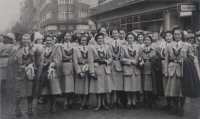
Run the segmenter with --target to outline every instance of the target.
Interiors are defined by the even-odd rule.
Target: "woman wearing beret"
[[[82,35],[81,37],[80,35],[79,43],[80,45],[73,49],[73,62],[75,70],[75,94],[77,94],[81,95],[81,107],[78,109],[83,110],[85,108],[89,110],[90,109],[89,104],[89,83],[90,85],[89,75],[94,76],[95,76],[94,72],[93,59],[93,53],[91,49],[88,45],[88,37],[86,35]],[[86,96],[86,100],[85,98]]]
[[[53,40],[54,40],[52,36],[51,35],[47,35],[45,38],[45,42],[46,42],[45,46],[43,46],[43,50],[38,60],[38,72],[37,77],[40,78],[41,94],[43,96],[47,99],[47,103],[46,105],[49,111],[52,112],[56,112],[56,108],[55,106],[56,100],[56,96],[61,94],[60,77],[60,70],[61,56],[59,52],[60,52],[60,48],[54,45]]]
[[[143,75],[144,81],[143,83],[144,87],[144,91],[147,97],[147,99],[148,107],[155,108],[155,97],[154,95],[157,90],[156,87],[156,82],[154,76],[153,78],[154,68],[155,68],[156,70],[157,66],[154,66],[159,62],[156,62],[156,60],[158,57],[158,53],[157,48],[156,48],[152,45],[153,39],[151,36],[147,35],[143,37],[143,39],[145,46],[144,46],[141,54],[144,61]]]
[[[174,28],[172,31],[173,38],[174,42],[167,46],[167,51],[165,57],[165,66],[166,64],[165,71],[165,76],[168,77],[168,81],[166,86],[165,95],[172,98],[173,100],[174,107],[170,112],[170,114],[175,115],[182,116],[184,113],[185,95],[188,95],[188,90],[194,89],[195,86],[191,88],[190,85],[191,87],[190,83],[186,83],[192,80],[191,79],[192,78],[188,77],[191,73],[189,69],[185,66],[189,66],[184,62],[193,61],[191,62],[194,66],[194,53],[193,53],[191,44],[184,42],[184,36],[183,31],[179,28]],[[194,70],[192,73],[193,73],[196,71]],[[196,82],[195,84],[198,83],[200,82]],[[191,59],[193,60],[188,60]],[[193,77],[192,79],[193,82]]]
[[[76,108],[75,105],[72,104],[74,95],[74,91],[75,87],[74,88],[75,82],[74,77],[74,73],[73,56],[73,49],[76,45],[75,43],[71,43],[71,41],[72,37],[70,32],[65,32],[63,36],[63,44],[61,46],[62,60],[62,64],[61,68],[62,72],[62,76],[61,80],[62,84],[62,91],[64,94],[64,105],[63,109],[64,111],[68,109],[69,105],[70,105],[71,108]]]
[[[138,44],[136,44],[136,36],[132,33],[128,33],[125,38],[125,39],[128,43],[127,45],[123,45],[121,49],[121,61],[123,65],[124,84],[124,90],[127,94],[127,100],[128,98],[127,107],[129,110],[131,107],[131,103],[133,108],[138,109],[138,105],[136,104],[137,96],[136,94],[142,90],[141,87],[141,75],[140,66],[142,66],[141,54],[141,50],[142,50],[140,45]]]
[[[112,55],[108,45],[105,45],[104,42],[104,35],[103,33],[99,33],[95,36],[95,40],[97,43],[97,45],[92,45],[91,47],[93,52],[94,64],[93,62],[95,74],[98,77],[96,78],[91,78],[90,87],[89,92],[97,94],[97,106],[95,109],[95,111],[98,111],[102,107],[107,110],[110,108],[106,106],[105,101],[106,93],[110,93],[111,91],[111,71],[110,66],[112,62]]]
[[[162,74],[163,86],[164,92],[165,92],[168,79],[166,78],[169,78],[165,76],[165,59],[166,49],[167,45],[170,45],[171,44],[173,40],[171,39],[173,39],[172,32],[170,31],[166,31],[163,36],[165,40],[166,41],[160,44],[160,49],[159,47],[160,51],[160,54],[161,58],[162,62],[161,60],[162,66]],[[167,103],[164,105],[162,109],[170,109],[172,107],[171,104],[171,99],[170,97],[166,97],[166,99]]]
[[[16,69],[16,72],[13,74],[16,81],[16,90],[15,88],[16,94],[16,108],[15,112],[16,116],[21,116],[22,114],[20,108],[20,104],[21,100],[23,97],[27,97],[28,99],[28,115],[34,114],[33,113],[32,107],[33,97],[33,93],[35,74],[35,52],[33,49],[33,47],[31,44],[30,35],[26,34],[24,34],[20,37],[19,44],[20,42],[19,46],[14,47],[10,55],[9,62],[13,65],[10,67],[10,71]]]
[[[122,105],[120,98],[123,90],[123,81],[122,66],[120,60],[120,54],[121,46],[123,42],[119,39],[119,35],[118,30],[119,29],[115,28],[111,30],[111,35],[113,39],[113,41],[109,44],[111,53],[112,53],[112,57],[113,61],[111,65],[111,72],[112,78],[111,82],[112,92],[110,96],[110,107],[111,109],[114,105],[114,92],[116,92],[117,98],[117,103],[119,107],[123,107],[123,103]]]

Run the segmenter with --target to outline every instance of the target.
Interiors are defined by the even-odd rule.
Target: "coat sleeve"
[[[89,47],[88,54],[88,62],[89,72],[90,74],[94,73],[94,64],[93,61],[94,63],[94,58],[92,49],[90,48]]]
[[[73,48],[73,63],[75,70],[77,74],[81,73],[81,69],[79,65],[78,64],[78,57],[76,48]]]
[[[124,47],[122,47],[120,53],[120,58],[122,63],[124,64],[131,65],[131,62],[133,62],[129,59],[125,58],[125,51]]]

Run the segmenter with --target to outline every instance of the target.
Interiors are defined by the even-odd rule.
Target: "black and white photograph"
[[[0,0],[0,105],[0,119],[200,119],[200,0]]]

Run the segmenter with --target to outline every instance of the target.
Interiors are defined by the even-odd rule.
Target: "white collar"
[[[175,41],[176,44],[180,45],[182,42],[181,40],[178,42]]]

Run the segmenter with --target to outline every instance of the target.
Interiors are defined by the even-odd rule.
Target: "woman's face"
[[[71,38],[71,34],[67,33],[66,33],[64,37],[64,42],[70,42]]]
[[[127,36],[127,41],[131,46],[133,44],[135,40],[133,36],[131,34]]]
[[[85,46],[87,43],[87,37],[82,37],[80,42],[82,46]]]
[[[104,43],[104,37],[102,36],[98,36],[97,41],[98,44],[101,45]]]
[[[167,33],[165,36],[165,39],[167,43],[170,43],[173,39],[173,37],[171,33]]]
[[[174,38],[176,42],[178,42],[182,39],[182,35],[180,30],[175,30],[174,33]]]
[[[143,35],[139,35],[138,38],[138,42],[139,44],[143,44],[143,37],[144,39]]]
[[[53,42],[53,38],[49,37],[47,37],[46,40],[46,46],[48,47],[52,46]]]
[[[194,44],[194,40],[195,39],[191,38],[187,40],[189,42],[187,43]]]
[[[145,46],[147,47],[151,45],[151,39],[149,37],[145,37],[144,42]]]
[[[106,29],[105,28],[101,28],[100,32],[104,34],[104,38],[105,37],[107,36]]]
[[[22,36],[22,42],[21,40],[22,45],[26,47],[27,46],[29,45],[31,41],[29,37],[27,36]]]
[[[43,39],[39,38],[41,39],[37,39],[37,44],[42,44],[43,43]]]
[[[112,36],[114,40],[118,39],[119,34],[117,30],[113,30],[112,32]]]
[[[120,33],[120,40],[124,40],[125,38],[125,31],[124,30],[120,30],[119,35]]]

